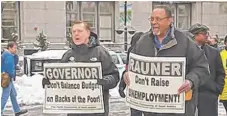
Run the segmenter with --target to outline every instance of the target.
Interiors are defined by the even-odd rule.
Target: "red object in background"
[[[128,65],[125,65],[125,70],[128,70]]]
[[[88,6],[88,8],[91,8],[92,7],[92,3],[94,2],[87,2]]]
[[[34,30],[37,31],[39,29],[36,27],[34,27]]]

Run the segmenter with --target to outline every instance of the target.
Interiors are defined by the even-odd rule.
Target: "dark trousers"
[[[169,114],[159,113],[144,113],[144,116],[186,116],[183,114],[171,114],[167,113]]]
[[[131,116],[142,116],[142,111],[137,110],[132,108],[130,108],[131,114]]]
[[[101,114],[67,114],[67,116],[107,116],[109,115]]]
[[[227,113],[227,100],[223,100],[225,101],[220,101],[222,102],[224,107]]]
[[[218,95],[214,94],[216,93],[206,92],[199,92],[198,108],[197,106],[198,110],[198,116],[218,116]]]

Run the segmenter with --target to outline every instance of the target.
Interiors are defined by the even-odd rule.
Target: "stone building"
[[[120,18],[122,15],[122,9],[124,5],[124,2],[112,1],[105,2],[103,1],[98,2],[78,1],[22,1],[18,2],[14,1],[1,1],[2,8],[2,38],[6,39],[10,37],[11,33],[16,31],[19,35],[19,39],[25,44],[27,48],[33,48],[32,44],[39,32],[43,31],[47,35],[48,39],[51,43],[51,48],[59,49],[63,49],[65,42],[66,35],[70,32],[72,21],[77,20],[83,20],[88,22],[91,26],[93,31],[99,35],[101,41],[120,43],[124,43],[124,34],[119,35],[114,31],[121,26],[122,22]],[[227,32],[227,2],[172,2],[138,1],[129,1],[128,4],[128,15],[127,23],[137,31],[148,31],[150,27],[148,19],[151,13],[152,9],[159,5],[170,5],[173,13],[175,26],[182,29],[187,29],[193,24],[197,22],[202,23],[210,27],[210,31],[211,35],[218,34],[222,38]],[[130,42],[130,36],[132,35],[128,34],[128,42]],[[39,28],[37,32],[33,29],[36,27]]]

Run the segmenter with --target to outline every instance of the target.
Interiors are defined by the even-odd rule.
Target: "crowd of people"
[[[137,33],[132,37],[131,46],[128,51],[128,60],[130,53],[132,53],[148,57],[186,57],[186,69],[185,82],[178,88],[178,94],[185,92],[192,91],[192,95],[191,99],[185,101],[185,113],[182,114],[166,113],[146,112],[131,108],[131,116],[196,116],[196,108],[198,111],[198,116],[218,116],[218,106],[219,100],[222,102],[227,112],[227,83],[225,83],[227,80],[226,76],[227,70],[227,34],[224,40],[225,48],[222,50],[217,49],[217,40],[210,38],[209,32],[210,28],[202,24],[197,23],[191,26],[187,33],[174,27],[172,14],[170,8],[161,5],[153,10],[149,19],[151,25],[151,29],[145,33],[141,32]],[[68,114],[68,116],[108,116],[109,112],[109,89],[115,88],[120,80],[119,89],[119,93],[122,98],[126,97],[124,91],[126,87],[130,85],[130,79],[127,66],[123,74],[121,79],[120,79],[118,70],[107,51],[103,47],[99,45],[97,35],[91,32],[89,25],[85,22],[81,21],[76,21],[72,27],[72,48],[65,53],[62,58],[62,63],[73,62],[91,62],[90,57],[97,57],[97,62],[101,62],[103,79],[97,79],[97,84],[103,85],[104,113],[88,114]],[[9,97],[11,98],[13,108],[16,116],[27,113],[27,110],[21,110],[16,99],[16,91],[13,82],[15,79],[15,65],[17,62],[14,57],[16,52],[16,43],[8,43],[7,50],[2,53],[2,63],[1,67],[2,77],[10,78],[9,82],[1,83],[3,89],[1,101],[1,110],[3,114],[5,105]],[[42,82],[43,88],[50,83],[49,78],[44,78]]]

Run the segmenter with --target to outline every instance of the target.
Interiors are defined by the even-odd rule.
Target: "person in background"
[[[102,67],[103,79],[97,79],[97,84],[102,85],[103,87],[103,95],[104,109],[104,113],[85,114],[67,114],[67,116],[108,116],[109,114],[109,89],[116,87],[119,81],[119,74],[118,70],[116,66],[113,62],[111,57],[107,50],[104,47],[100,46],[97,37],[97,35],[91,32],[90,28],[86,22],[80,21],[75,21],[72,27],[72,39],[73,41],[72,48],[67,51],[63,56],[61,60],[62,63],[65,63],[70,62],[71,57],[74,57],[74,62],[101,62]],[[48,79],[44,78],[42,83],[44,88],[45,85],[50,83]],[[93,58],[97,59],[96,61],[92,61]]]
[[[209,36],[209,28],[206,26],[202,24],[196,23],[190,27],[189,32],[190,32],[194,35],[194,39],[198,46],[204,51],[207,58],[208,59],[209,67],[210,74],[205,84],[199,87],[198,102],[198,107],[197,105],[198,112],[198,116],[218,116],[218,99],[219,93],[220,95],[222,91],[224,86],[224,80],[225,74],[224,69],[222,63],[222,61],[219,50],[216,48],[212,47],[206,43]]]
[[[149,57],[167,57],[167,62],[169,57],[186,57],[186,71],[185,80],[182,84],[177,91],[179,95],[184,92],[192,91],[192,98],[185,101],[185,113],[179,114],[158,113],[152,112],[143,112],[145,116],[194,116],[196,111],[197,101],[198,89],[200,85],[205,83],[207,75],[209,77],[208,62],[204,53],[194,42],[181,32],[173,26],[172,21],[173,21],[171,9],[166,6],[159,6],[153,10],[149,19],[152,29],[150,32],[143,34],[140,39],[133,48],[131,52],[138,55]],[[130,78],[127,71],[124,74],[124,80],[127,86],[131,85],[130,84]]]
[[[211,37],[207,40],[210,42],[208,42],[210,46],[215,47],[213,48],[218,48],[218,40],[213,37]]]
[[[128,65],[129,55],[133,47],[139,39],[143,34],[143,32],[138,32],[134,34],[131,40],[131,44],[130,42],[131,45],[128,50],[127,55],[127,57],[126,70],[123,72],[122,77],[120,81],[119,88],[118,90],[121,97],[124,98],[125,98],[125,94],[124,91],[126,87],[126,85],[123,79],[123,76],[126,71],[127,73]],[[142,112],[132,108],[130,108],[131,112],[131,116],[142,116]]]
[[[1,51],[1,55],[4,51],[4,50],[3,48]]]
[[[7,46],[7,50],[4,51],[1,56],[1,73],[3,73],[3,72],[8,74],[10,78],[10,81],[8,86],[3,88],[2,92],[1,103],[1,114],[3,114],[4,109],[8,99],[10,97],[12,105],[15,115],[15,116],[19,116],[19,115],[27,113],[28,111],[27,109],[21,110],[17,101],[16,97],[17,95],[16,90],[14,86],[13,80],[15,79],[16,75],[16,70],[15,63],[16,65],[15,57],[17,46],[15,42],[9,42]]]
[[[219,96],[220,102],[222,102],[225,108],[225,109],[227,113],[227,34],[224,39],[225,48],[220,52],[222,58],[222,62],[225,70],[225,83],[224,88],[221,95]]]

